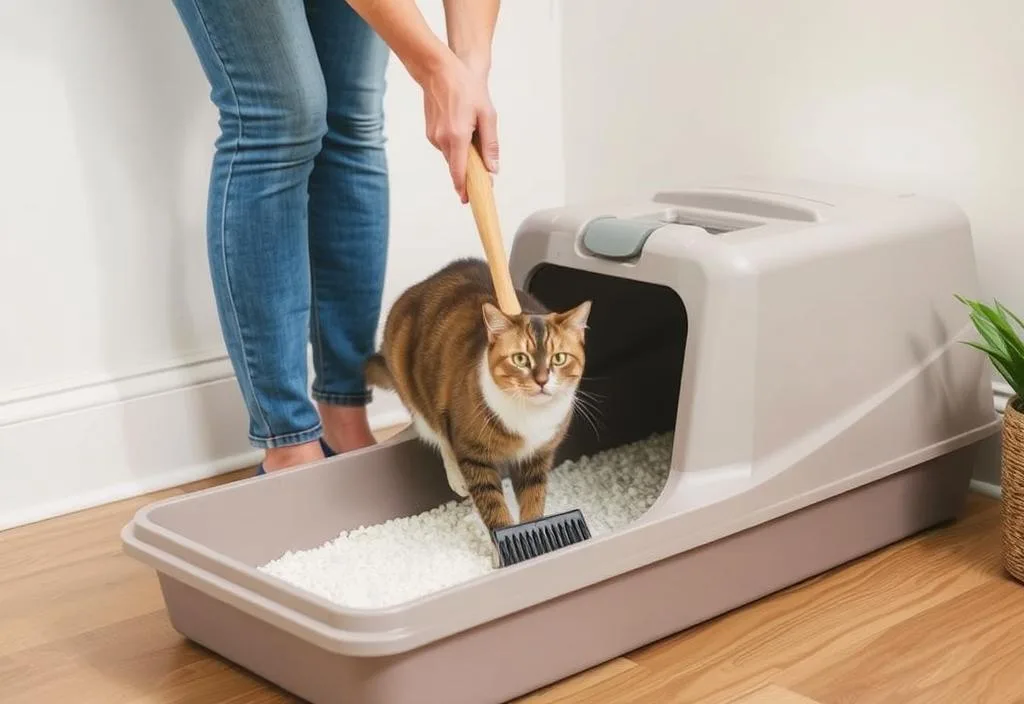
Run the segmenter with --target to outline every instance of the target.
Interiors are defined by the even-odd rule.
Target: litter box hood
[[[168,500],[142,509],[122,533],[126,551],[158,570],[172,621],[180,632],[312,701],[383,703],[438,701],[473,704],[506,700],[799,581],[949,518],[961,509],[980,441],[999,429],[985,359],[960,342],[971,338],[969,318],[953,294],[975,295],[978,287],[969,224],[958,208],[941,200],[809,183],[739,180],[674,189],[634,203],[584,205],[536,212],[516,231],[509,257],[515,282],[557,310],[592,299],[585,390],[597,411],[575,423],[561,456],[565,459],[667,432],[674,432],[671,469],[659,500],[637,521],[610,533],[387,609],[345,609],[260,572],[256,567],[288,551],[316,547],[348,528],[423,511],[452,499],[440,460],[408,431],[374,448]]]
[[[678,509],[711,486],[749,486],[778,477],[792,494],[805,489],[803,465],[814,464],[814,482],[848,488],[964,445],[991,431],[996,420],[986,359],[961,342],[975,338],[966,310],[953,294],[976,295],[977,281],[970,226],[963,213],[951,203],[919,196],[797,181],[737,179],[721,185],[703,185],[658,193],[650,200],[612,204],[602,203],[538,211],[517,230],[509,259],[514,282],[554,308],[563,310],[588,298],[593,299],[586,376],[583,388],[604,399],[605,430],[622,442],[639,436],[652,425],[674,431],[673,481],[694,487],[668,487],[650,519]],[[572,451],[589,451],[602,441],[582,423],[572,441]]]

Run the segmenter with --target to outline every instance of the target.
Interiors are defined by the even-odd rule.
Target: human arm
[[[453,52],[486,87],[491,65],[492,47],[495,28],[500,6],[500,0],[443,0],[446,22],[448,45]],[[488,99],[489,110],[482,115],[477,127],[482,158],[488,170],[497,173],[499,152],[496,114]]]
[[[482,115],[493,111],[483,80],[461,61],[452,50],[432,32],[413,0],[347,0],[353,9],[382,37],[423,90],[427,135],[430,142],[442,152],[447,160],[455,188],[463,203],[468,202],[465,185],[465,175],[469,144]]]
[[[451,58],[451,51],[431,30],[414,0],[347,0],[349,4],[376,32],[393,51],[416,82],[422,86],[431,74],[443,70]]]
[[[490,69],[493,37],[501,0],[443,0],[448,40],[448,45],[454,53],[473,72],[486,80]]]

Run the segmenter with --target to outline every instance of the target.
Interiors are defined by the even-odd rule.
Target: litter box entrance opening
[[[592,301],[587,334],[584,378],[580,385],[582,408],[577,411],[557,461],[569,460],[646,439],[656,434],[672,433],[675,429],[688,324],[685,306],[675,291],[666,286],[545,263],[533,270],[526,288],[551,310],[567,310],[586,300]]]

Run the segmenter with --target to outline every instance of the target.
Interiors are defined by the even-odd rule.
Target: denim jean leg
[[[225,341],[249,415],[249,438],[253,446],[267,448],[312,441],[321,435],[320,419],[308,394],[306,354],[309,334],[310,296],[308,233],[308,179],[326,131],[326,90],[301,0],[247,0],[243,3],[214,0],[174,0],[211,87],[211,99],[219,112],[221,132],[216,142],[209,191],[207,233],[209,262],[218,313]]]
[[[330,0],[306,0],[309,24],[324,77],[327,94],[327,132],[310,180],[309,229],[312,283],[311,339],[315,374],[312,390],[315,400],[334,405],[363,406],[372,399],[364,381],[363,364],[374,349],[380,314],[388,244],[389,214],[388,168],[385,150],[383,103],[389,48],[347,3]]]

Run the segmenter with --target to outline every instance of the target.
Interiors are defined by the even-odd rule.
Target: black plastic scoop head
[[[590,532],[582,512],[578,508],[569,511],[544,517],[492,531],[492,539],[498,551],[499,567],[509,566],[558,549],[582,542],[590,538]]]

